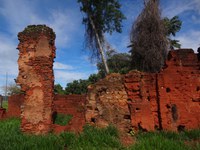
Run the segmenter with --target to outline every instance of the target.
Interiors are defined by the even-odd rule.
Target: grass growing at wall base
[[[55,116],[55,120],[54,123],[60,125],[64,126],[67,125],[72,118],[74,116],[70,115],[69,115],[57,113]]]
[[[156,132],[140,133],[136,135],[136,138],[137,140],[135,144],[129,147],[129,150],[150,150],[154,149],[159,150],[200,150],[200,130],[192,130],[190,131],[186,131],[178,133],[172,132],[168,132],[166,131]]]
[[[8,109],[8,101],[3,101],[2,104],[3,108]]]
[[[35,150],[66,150],[64,149],[71,150],[104,150],[200,150],[200,130],[196,130],[186,131],[178,133],[170,132],[159,132],[139,133],[134,136],[136,140],[134,144],[128,147],[124,147],[121,143],[119,139],[119,135],[117,129],[111,126],[103,129],[99,129],[91,126],[85,126],[83,133],[77,135],[73,133],[65,132],[58,135],[51,134],[44,136],[26,135],[20,132],[20,121],[17,119],[10,119],[6,120],[0,121],[0,149],[3,150]]]

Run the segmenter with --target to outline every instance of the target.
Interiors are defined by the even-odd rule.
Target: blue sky
[[[17,63],[18,55],[18,51],[16,48],[18,44],[17,34],[24,29],[27,25],[34,24],[45,24],[52,28],[56,34],[56,42],[57,52],[54,65],[55,83],[60,83],[64,88],[67,83],[77,79],[86,79],[90,74],[98,72],[97,71],[95,64],[89,61],[89,55],[88,51],[84,49],[84,25],[82,25],[82,20],[83,14],[80,12],[79,5],[76,0],[0,0],[0,93],[4,92],[1,87],[5,85],[6,71],[8,74],[8,84],[12,84],[17,76],[18,74],[18,67]],[[161,4],[162,16],[172,17],[178,15],[183,22],[181,31],[177,34],[175,38],[181,41],[182,48],[191,48],[196,51],[200,44],[200,0],[161,0]],[[127,18],[123,23],[123,30],[122,34],[116,33],[112,35],[106,35],[106,38],[111,45],[119,52],[126,52],[130,51],[126,48],[129,43],[129,35],[132,23],[137,17],[143,7],[143,0],[120,0],[123,12]]]

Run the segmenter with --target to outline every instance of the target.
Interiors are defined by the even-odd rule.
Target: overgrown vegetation
[[[117,53],[117,52],[113,50],[108,52],[107,53],[107,60],[108,66],[110,70],[110,73],[118,73],[123,74],[128,73],[131,69],[131,55],[127,53]],[[104,67],[102,63],[100,61],[98,64],[97,62],[98,73],[101,78],[104,78],[106,76],[106,72]]]
[[[136,140],[134,144],[128,147],[123,146],[119,139],[120,138],[117,129],[111,126],[103,129],[99,129],[88,125],[84,127],[83,133],[76,135],[73,133],[65,132],[58,135],[51,134],[44,136],[27,135],[20,132],[20,121],[17,119],[7,119],[9,120],[0,121],[0,149],[3,150],[29,149],[34,150],[53,150],[57,149],[62,150],[66,149],[71,150],[91,150],[89,149],[96,150],[112,149],[123,150],[155,150],[153,149],[162,150],[200,150],[200,130],[196,130],[186,131],[178,133],[170,132],[159,132],[139,133],[132,137]]]
[[[63,125],[64,126],[69,123],[69,122],[72,118],[74,116],[70,115],[63,114],[57,113],[59,114],[56,114],[54,123],[59,125]]]
[[[8,101],[3,101],[2,106],[4,107],[2,108],[8,109]]]
[[[145,5],[143,10],[134,23],[132,27],[131,36],[130,35],[131,41],[131,45],[132,65],[133,69],[136,69],[141,71],[150,72],[158,72],[163,67],[167,53],[167,43],[166,30],[163,21],[161,20],[161,16],[159,8],[159,0],[147,0],[147,2],[145,2]]]

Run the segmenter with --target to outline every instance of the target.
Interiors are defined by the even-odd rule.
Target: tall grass
[[[21,133],[20,130],[20,121],[17,119],[10,119],[8,120],[0,121],[0,149],[3,150],[44,150],[48,150],[63,149],[64,145],[64,140],[63,140],[58,136],[51,134],[47,136],[42,136],[26,135]]]
[[[83,133],[78,136],[79,137],[73,138],[72,137],[71,141],[67,141],[71,143],[72,144],[69,144],[68,148],[72,150],[103,150],[116,149],[116,150],[124,148],[123,147],[121,143],[120,144],[118,132],[115,127],[110,126],[106,128],[102,129],[100,129],[90,126],[85,126]]]
[[[178,133],[172,132],[168,132],[164,131],[160,132],[156,132],[140,133],[136,135],[137,140],[136,143],[128,148],[130,150],[153,150],[151,149],[158,150],[200,150],[200,143],[199,145],[200,139],[200,130],[193,130],[189,131],[186,131]]]
[[[200,130],[194,130],[182,132],[178,134],[173,132],[159,132],[139,133],[135,135],[134,139],[136,139],[135,143],[129,147],[125,147],[120,143],[119,136],[117,129],[111,126],[103,129],[99,129],[88,125],[84,127],[84,131],[78,135],[73,133],[67,132],[62,133],[59,135],[50,134],[46,136],[27,135],[20,132],[20,121],[17,119],[7,119],[9,120],[0,121],[0,149],[3,150],[64,150],[114,150],[160,150],[200,150],[200,143],[199,145],[200,137]]]

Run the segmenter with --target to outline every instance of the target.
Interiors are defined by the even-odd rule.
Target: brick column
[[[31,25],[27,27],[23,31],[18,34],[19,44],[17,48],[19,51],[19,57],[18,61],[19,69],[19,73],[16,81],[21,87],[22,91],[24,91],[25,96],[24,103],[21,107],[21,130],[26,133],[43,134],[47,133],[51,131],[52,117],[52,104],[54,96],[53,90],[54,88],[54,83],[53,64],[55,56],[55,34],[52,29],[44,25]]]

